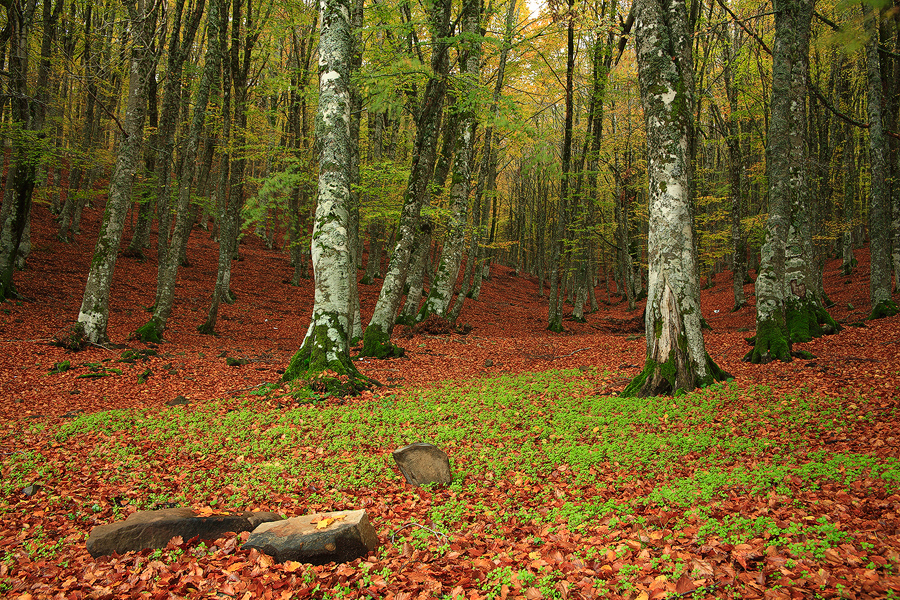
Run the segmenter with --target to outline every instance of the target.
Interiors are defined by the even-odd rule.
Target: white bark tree
[[[866,45],[868,96],[867,108],[869,124],[871,186],[870,184],[869,227],[871,265],[870,278],[870,297],[872,309],[870,315],[872,319],[895,315],[899,310],[891,297],[891,233],[890,229],[891,215],[891,193],[888,145],[883,123],[883,83],[879,47],[879,14],[866,4],[861,4],[865,27],[869,39]]]
[[[353,43],[350,0],[320,0],[319,83],[319,102],[317,118],[317,136],[319,147],[319,167],[318,194],[311,245],[315,290],[313,313],[308,331],[300,349],[293,357],[281,380],[286,381],[301,380],[316,390],[340,395],[354,392],[370,382],[359,373],[349,356],[348,339],[351,322],[351,277],[355,278],[356,270],[352,255],[350,234],[351,184],[351,102],[350,79]]]
[[[691,157],[693,101],[694,88],[688,15],[683,0],[636,0],[633,7],[635,14],[635,41],[640,89],[646,127],[649,183],[648,294],[645,322],[647,357],[644,369],[623,391],[623,396],[648,396],[688,391],[729,377],[712,360],[706,351],[701,329],[700,293],[691,208]]]
[[[814,0],[775,0],[775,41],[773,51],[773,74],[771,98],[771,113],[766,154],[767,173],[769,184],[769,206],[765,241],[756,283],[756,335],[753,341],[754,347],[743,359],[754,363],[766,363],[776,359],[787,362],[791,360],[791,344],[838,331],[839,327],[823,307],[813,268],[811,235],[808,212],[807,141],[807,119],[806,104],[810,26]]]
[[[474,99],[474,91],[480,83],[481,37],[480,28],[481,4],[480,0],[472,0],[464,5],[462,19],[462,33],[471,37],[461,63],[460,89],[457,94],[459,115],[457,120],[458,128],[450,191],[452,212],[438,269],[431,284],[428,296],[417,317],[420,321],[433,314],[446,318],[459,272],[465,243],[465,231],[467,222],[471,188],[471,164],[474,150],[475,132],[477,121]]]
[[[86,339],[96,344],[107,340],[108,302],[115,264],[130,200],[135,173],[141,157],[149,78],[155,71],[154,66],[158,56],[158,49],[152,44],[160,5],[149,0],[137,0],[125,3],[132,23],[134,39],[131,52],[129,86],[124,125],[123,140],[116,153],[116,164],[110,182],[109,194],[77,321]]]

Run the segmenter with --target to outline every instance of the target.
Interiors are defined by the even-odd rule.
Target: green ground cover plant
[[[825,442],[847,436],[881,418],[875,408],[802,390],[782,395],[765,386],[717,385],[675,398],[624,399],[595,393],[596,380],[615,373],[572,370],[468,380],[339,402],[334,400],[284,404],[276,386],[200,406],[109,411],[82,415],[56,425],[6,430],[7,442],[31,448],[3,456],[3,519],[25,522],[28,518],[11,498],[33,482],[50,491],[71,484],[71,463],[83,452],[88,458],[70,495],[47,493],[44,511],[54,519],[19,535],[29,559],[68,564],[83,551],[83,538],[93,525],[121,518],[133,510],[173,506],[273,509],[287,515],[366,506],[383,538],[409,521],[425,527],[403,528],[398,539],[382,547],[380,562],[403,555],[406,560],[446,561],[463,555],[483,575],[472,583],[487,598],[503,597],[502,589],[536,590],[545,598],[563,597],[574,567],[587,571],[593,593],[632,598],[675,583],[683,590],[739,596],[755,589],[745,573],[763,574],[772,560],[793,584],[824,590],[847,584],[820,574],[839,560],[897,580],[896,551],[870,535],[865,513],[900,490],[900,462],[896,457]],[[394,447],[425,440],[445,449],[451,457],[455,481],[448,487],[409,488],[394,466],[390,454]],[[372,585],[372,570],[363,562],[343,588],[320,586],[321,597],[354,597]],[[222,560],[221,547],[205,548],[189,560]],[[0,561],[10,567],[18,556],[7,547]],[[177,568],[180,555],[164,554]],[[78,531],[61,540],[57,532]]]

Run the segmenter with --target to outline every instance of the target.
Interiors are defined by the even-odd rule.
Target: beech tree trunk
[[[335,394],[351,393],[368,383],[350,360],[348,342],[351,302],[350,272],[355,278],[355,270],[349,237],[351,192],[351,71],[352,53],[351,0],[320,0],[319,101],[317,124],[317,136],[320,141],[318,195],[311,246],[315,291],[315,298],[311,323],[301,347],[292,359],[283,376],[283,381],[301,380],[315,390]]]
[[[870,285],[871,319],[895,315],[899,309],[891,298],[891,256],[890,247],[891,199],[888,145],[883,123],[883,86],[881,63],[879,52],[879,19],[868,4],[861,4],[865,28],[870,38],[866,46],[867,65],[870,166],[871,171],[868,219],[870,244]]]
[[[623,391],[623,395],[644,397],[689,391],[729,377],[712,360],[706,351],[701,329],[700,295],[691,203],[692,168],[691,158],[694,88],[688,15],[683,0],[636,0],[634,5],[636,30],[635,37],[639,82],[646,127],[649,184],[648,289],[645,323],[647,357],[644,369]]]
[[[743,359],[755,363],[766,363],[776,359],[787,362],[791,360],[791,344],[795,341],[807,341],[815,336],[836,331],[840,328],[823,308],[812,273],[812,247],[807,206],[808,183],[806,98],[810,25],[814,0],[775,0],[775,40],[773,52],[773,75],[770,119],[766,162],[769,187],[769,207],[765,239],[756,285],[757,308],[755,346]]]
[[[13,157],[7,176],[8,195],[4,194],[5,220],[0,220],[0,301],[17,296],[13,284],[13,276],[21,243],[29,221],[36,176],[37,153],[41,145],[36,131],[37,111],[36,103],[29,92],[30,32],[34,25],[35,1],[7,3],[7,29],[9,33],[9,87],[13,97],[11,101],[11,116],[17,127],[13,134]]]
[[[477,118],[470,97],[480,83],[481,38],[480,31],[481,1],[474,0],[465,4],[462,18],[462,33],[472,37],[462,60],[460,80],[465,89],[461,95],[466,103],[458,115],[455,158],[453,165],[450,191],[452,211],[438,268],[430,287],[426,301],[416,319],[422,320],[432,314],[446,318],[459,272],[465,243],[465,231],[467,222],[471,188],[471,176],[470,167],[473,156]],[[510,0],[510,12],[514,11],[514,1]],[[505,57],[501,56],[501,70]]]
[[[201,133],[204,126],[209,97],[219,73],[222,62],[223,49],[220,31],[227,23],[227,6],[225,0],[214,0],[209,6],[207,21],[207,50],[203,71],[193,104],[194,108],[183,158],[183,166],[175,214],[174,230],[171,242],[163,260],[158,267],[157,295],[152,318],[136,332],[138,338],[144,341],[160,342],[174,304],[175,286],[179,269],[193,222],[194,214],[191,209],[190,197],[197,171],[198,153]]]
[[[84,337],[91,342],[100,343],[107,340],[108,308],[109,293],[118,251],[131,197],[134,175],[140,160],[143,140],[143,129],[147,106],[146,96],[150,77],[153,72],[158,50],[152,43],[160,4],[147,0],[136,0],[126,3],[133,28],[134,41],[131,52],[129,85],[122,143],[118,149],[115,168],[110,181],[109,195],[85,288],[83,299],[77,320],[83,330]]]
[[[429,20],[433,43],[431,64],[432,74],[427,84],[416,120],[416,138],[410,174],[404,196],[397,236],[397,243],[391,256],[380,294],[371,319],[364,333],[364,344],[360,356],[383,358],[402,354],[402,350],[391,345],[390,339],[407,274],[411,255],[415,246],[421,240],[421,226],[420,211],[428,196],[435,161],[440,125],[447,85],[446,78],[449,67],[449,32],[451,3],[447,0],[436,0],[429,10]]]

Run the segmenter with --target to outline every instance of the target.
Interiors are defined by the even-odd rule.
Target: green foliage
[[[57,374],[65,372],[69,370],[70,366],[70,361],[66,360],[67,361],[62,361],[54,363],[53,367],[48,371],[48,374]]]
[[[139,340],[145,343],[160,343],[163,341],[162,336],[162,330],[155,318],[153,318],[145,324],[137,329],[134,336]]]

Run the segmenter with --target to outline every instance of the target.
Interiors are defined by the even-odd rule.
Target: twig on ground
[[[115,350],[99,343],[93,342],[87,342],[91,345],[99,347],[111,352],[115,352]]]
[[[437,536],[442,536],[449,542],[450,539],[448,535],[442,532],[432,529],[428,527],[415,522],[410,521],[391,533],[391,543],[394,544],[395,542],[395,535],[405,528],[413,526],[426,530],[432,533]]]
[[[584,350],[588,350],[590,348],[580,348],[568,354],[557,357],[555,358],[563,358],[574,355],[576,353]]]

